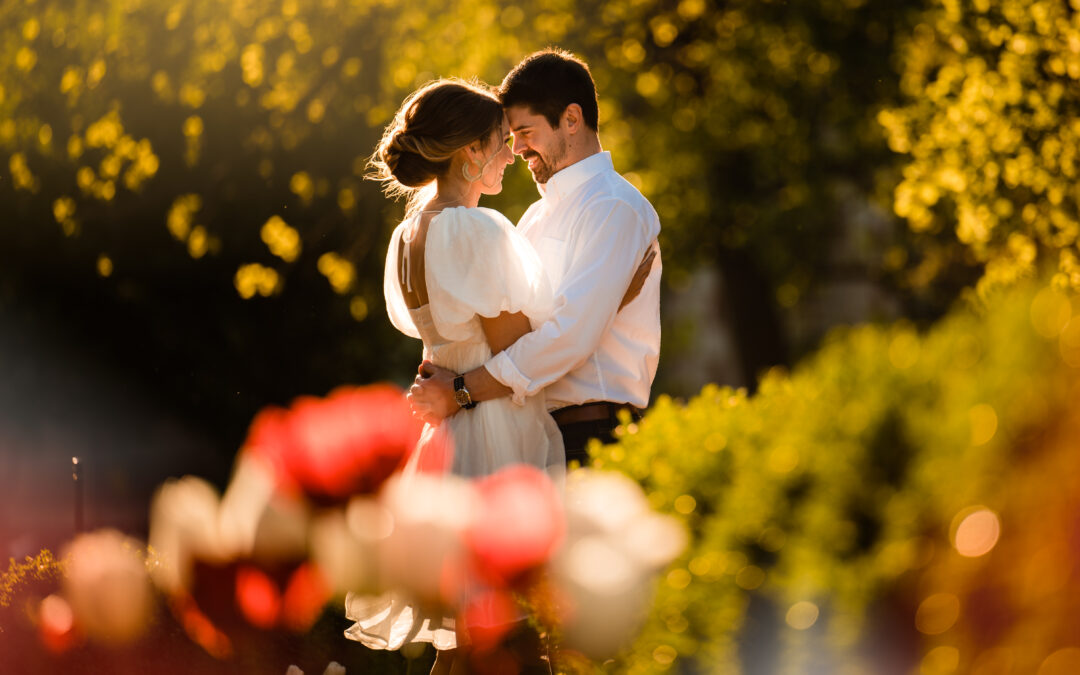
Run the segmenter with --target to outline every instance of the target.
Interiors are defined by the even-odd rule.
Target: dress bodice
[[[459,340],[449,340],[440,334],[431,313],[430,305],[426,304],[418,308],[410,308],[408,312],[423,343],[424,358],[431,360],[434,364],[460,373],[466,372],[483,364],[492,356],[478,317],[465,323],[465,330],[460,331]]]

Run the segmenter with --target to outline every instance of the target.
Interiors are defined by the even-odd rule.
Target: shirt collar
[[[614,170],[610,152],[606,151],[601,151],[585,158],[559,171],[551,177],[547,183],[537,185],[539,192],[544,199],[556,203],[573,192],[592,177],[606,170]]]

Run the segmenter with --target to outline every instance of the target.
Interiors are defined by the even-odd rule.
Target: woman
[[[423,340],[423,358],[459,373],[479,366],[544,320],[551,310],[552,294],[534,249],[501,213],[477,206],[481,195],[501,192],[504,169],[513,162],[508,127],[499,101],[486,89],[460,80],[441,80],[426,85],[407,98],[386,131],[372,160],[376,178],[384,182],[388,195],[408,197],[407,215],[393,232],[387,254],[383,292],[391,322],[403,333]],[[506,397],[463,409],[436,428],[427,425],[406,472],[414,471],[426,452],[443,446],[438,435],[448,433],[452,440],[452,473],[468,477],[486,475],[508,464],[527,463],[561,476],[565,465],[562,438],[540,395],[519,406]],[[450,616],[426,614],[396,598],[369,599],[349,596],[346,615],[358,622],[346,632],[347,636],[375,648],[396,649],[410,642],[432,642],[440,651],[434,672],[448,670],[458,642]]]
[[[531,321],[542,322],[551,311],[552,293],[534,250],[506,218],[494,210],[477,207],[481,195],[501,192],[504,169],[513,161],[507,123],[497,98],[480,87],[456,80],[441,80],[423,87],[407,99],[381,141],[373,164],[392,195],[409,194],[410,212],[393,233],[387,254],[384,293],[391,322],[404,333],[423,340],[424,358],[458,373],[478,366],[531,330]],[[561,437],[544,406],[543,396],[536,396],[521,407],[505,400],[472,407],[447,420],[440,431],[453,437],[453,473],[467,477],[487,475],[506,464],[523,462],[558,471],[564,466]]]

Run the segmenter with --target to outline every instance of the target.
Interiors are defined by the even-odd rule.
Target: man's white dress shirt
[[[530,206],[519,222],[518,230],[535,246],[554,291],[554,311],[550,318],[484,364],[495,379],[513,389],[513,400],[521,404],[525,397],[545,388],[548,410],[593,401],[608,401],[646,408],[658,361],[660,344],[659,285],[662,267],[659,254],[639,296],[619,312],[618,307],[634,273],[660,229],[657,213],[641,193],[614,170],[610,152],[600,152],[559,171],[544,185],[539,186],[542,198]]]

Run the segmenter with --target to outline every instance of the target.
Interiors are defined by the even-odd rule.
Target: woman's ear
[[[465,146],[465,155],[467,160],[476,162],[475,161],[482,157],[483,145],[480,139],[472,142]]]

